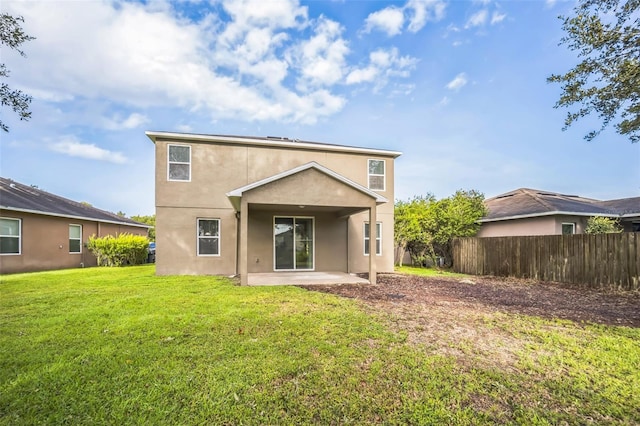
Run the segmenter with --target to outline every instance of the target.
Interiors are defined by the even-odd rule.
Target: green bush
[[[620,226],[618,221],[612,218],[595,216],[588,219],[587,225],[585,229],[585,234],[597,234],[614,233],[618,233],[622,232],[622,228]]]
[[[96,256],[98,265],[103,266],[119,266],[141,264],[145,263],[147,258],[148,252],[149,240],[147,237],[124,233],[114,237],[110,235],[103,237],[90,237],[88,243],[88,249]]]

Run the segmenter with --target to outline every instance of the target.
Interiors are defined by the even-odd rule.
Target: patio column
[[[376,204],[374,200],[371,208],[370,206],[369,213],[369,282],[372,284],[376,284],[376,250],[377,228],[377,222],[376,224],[377,214]]]
[[[248,204],[245,197],[242,197],[241,201],[240,216],[240,244],[239,263],[240,285],[248,285],[248,212]]]

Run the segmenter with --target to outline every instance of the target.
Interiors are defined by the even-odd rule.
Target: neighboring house
[[[9,273],[82,267],[96,265],[96,258],[86,249],[85,245],[91,235],[102,236],[128,233],[147,236],[149,226],[117,215],[43,191],[39,189],[4,178],[0,178],[0,273]]]
[[[240,275],[241,284],[248,284],[248,274],[287,271],[305,271],[369,273],[371,282],[375,282],[377,271],[393,272],[394,160],[401,152],[291,140],[286,138],[223,136],[158,132],[146,132],[156,146],[156,240],[158,244],[156,262],[156,274],[207,274]]]
[[[580,234],[584,232],[588,219],[594,216],[600,216],[618,219],[625,232],[640,232],[640,197],[601,201],[582,197],[532,189],[522,188],[484,200],[489,213],[480,221],[481,225],[478,237],[539,235]]]

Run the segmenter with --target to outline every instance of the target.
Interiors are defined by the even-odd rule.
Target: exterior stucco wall
[[[221,209],[189,208],[156,207],[156,274],[161,275],[232,275],[236,273],[236,264],[237,248],[236,243],[237,221],[233,208]],[[197,219],[220,219],[220,256],[197,256]]]
[[[191,182],[167,181],[167,146],[175,143],[168,140],[156,140],[156,221],[157,237],[156,268],[158,274],[237,274],[237,223],[234,209],[225,194],[231,191],[313,161],[363,186],[368,188],[368,159],[385,159],[385,191],[377,191],[390,201],[377,206],[377,221],[383,221],[383,256],[377,256],[379,272],[393,272],[393,240],[394,160],[392,156],[347,153],[302,149],[292,149],[199,142],[187,143],[181,141],[174,144],[191,146]],[[278,189],[269,185],[252,190],[243,195],[250,203],[283,204],[282,209],[263,214],[249,208],[248,225],[249,244],[248,253],[248,273],[273,271],[273,215],[284,215],[285,205],[336,206],[366,206],[372,203],[372,198],[316,170],[309,170],[278,181]],[[311,207],[302,214],[298,212],[292,215],[313,216],[316,220],[316,270],[360,272],[368,272],[368,256],[363,255],[363,223],[369,219],[367,212],[339,219],[333,214],[333,224],[329,224],[331,215]],[[197,258],[195,229],[198,217],[218,217],[222,219],[221,253],[220,260],[204,260]],[[333,245],[335,251],[325,250],[324,239],[329,237],[326,246]]]
[[[576,225],[575,230],[575,234],[583,234],[588,218],[583,216],[568,216],[556,215],[554,216],[549,216],[508,220],[483,223],[477,237],[519,236],[552,235],[562,235],[562,223],[573,223]]]
[[[0,255],[0,273],[13,273],[96,266],[96,259],[85,246],[90,236],[117,235],[124,232],[139,235],[147,235],[147,229],[143,228],[50,216],[1,210],[0,215],[5,218],[21,219],[21,255]],[[69,253],[69,225],[82,225],[82,238],[81,253]]]

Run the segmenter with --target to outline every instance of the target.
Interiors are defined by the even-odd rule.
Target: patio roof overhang
[[[372,200],[377,205],[388,202],[387,198],[315,162],[311,162],[233,190],[225,194],[236,211],[242,211],[242,198],[248,194],[254,192],[281,184],[297,175],[300,176],[314,172],[318,172],[315,181],[328,176],[335,184],[336,191],[331,194],[331,189],[324,182],[315,184],[307,191],[297,194],[289,188],[283,188],[279,191],[282,195],[278,197],[258,197],[251,203],[253,208],[261,210],[274,210],[289,206],[294,209],[310,207],[318,210],[334,212],[338,216],[344,216],[368,209]],[[335,192],[359,194],[363,197],[338,197]],[[367,202],[358,202],[356,198],[364,198]],[[314,178],[310,176],[306,178],[309,186],[309,180]],[[326,196],[321,196],[322,192],[326,192]]]

